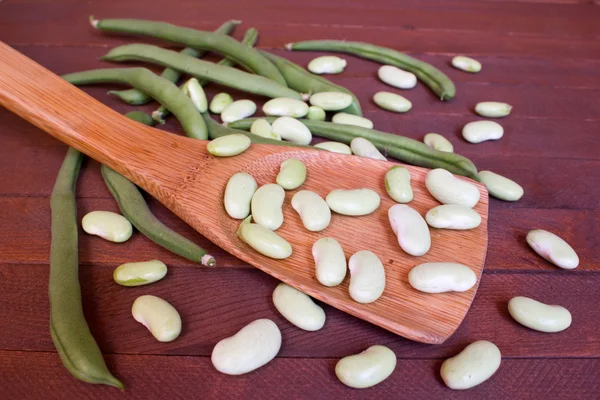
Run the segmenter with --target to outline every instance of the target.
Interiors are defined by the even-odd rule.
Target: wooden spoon
[[[394,203],[387,194],[384,185],[384,175],[394,163],[315,150],[256,144],[239,156],[228,158],[215,158],[206,151],[207,141],[195,140],[141,125],[115,112],[0,41],[0,103],[4,106],[58,139],[119,172],[144,189],[204,236],[231,254],[284,282],[332,306],[412,340],[427,343],[442,343],[455,331],[464,318],[475,295],[477,287],[462,293],[427,294],[416,291],[408,284],[407,275],[411,268],[424,262],[441,261],[459,262],[472,268],[480,279],[486,255],[488,200],[486,187],[471,180],[483,194],[475,209],[483,218],[479,228],[467,231],[458,231],[431,229],[432,248],[425,256],[417,257],[410,256],[401,250],[389,224],[387,211]],[[293,248],[292,256],[284,260],[274,260],[257,253],[235,235],[241,221],[230,218],[225,212],[222,199],[227,181],[236,172],[245,171],[254,176],[259,185],[274,183],[282,161],[291,157],[301,159],[307,166],[308,176],[301,189],[313,190],[324,198],[332,189],[370,188],[378,192],[382,200],[380,207],[369,216],[353,217],[334,214],[328,228],[318,233],[308,232],[289,203],[295,191],[287,191],[284,206],[284,223],[277,233],[290,242]],[[371,250],[381,259],[386,271],[386,287],[382,296],[371,304],[360,304],[352,300],[348,295],[349,273],[341,285],[331,288],[321,285],[316,279],[311,249],[314,242],[323,237],[333,237],[339,241],[348,257],[360,250]],[[406,165],[411,174],[414,199],[409,205],[423,214],[439,203],[430,196],[423,184],[427,169]]]

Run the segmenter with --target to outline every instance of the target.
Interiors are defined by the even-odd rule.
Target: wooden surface
[[[214,2],[180,1],[177,6],[163,0],[149,2],[0,0],[0,39],[58,74],[106,65],[96,60],[110,48],[133,38],[103,35],[88,28],[87,16],[155,18],[203,29],[213,29],[229,17],[245,20],[233,36],[241,38],[245,27],[255,26],[261,32],[259,47],[278,50],[288,41],[324,38],[370,41],[409,52],[443,69],[457,84],[457,99],[443,104],[422,85],[405,94],[413,103],[413,110],[404,116],[378,110],[370,101],[371,94],[386,87],[373,78],[378,65],[350,57],[347,72],[331,79],[355,91],[376,128],[420,139],[428,132],[438,132],[450,138],[456,151],[472,159],[480,169],[489,169],[514,179],[525,188],[525,197],[515,204],[489,200],[489,249],[483,276],[471,310],[455,334],[442,345],[420,345],[325,305],[328,321],[319,333],[300,332],[275,311],[269,298],[278,281],[218,249],[152,199],[149,204],[163,221],[210,251],[218,259],[220,269],[206,269],[170,254],[136,233],[129,242],[118,245],[80,234],[81,280],[86,317],[111,369],[128,386],[127,392],[77,382],[61,365],[48,333],[47,268],[49,249],[49,193],[67,147],[6,110],[0,110],[0,216],[2,223],[0,246],[0,397],[10,399],[33,398],[313,398],[448,398],[597,398],[600,391],[600,273],[600,188],[600,147],[597,136],[600,119],[600,6],[589,1],[370,1],[323,2],[315,0],[283,4],[274,0],[261,1],[260,6],[244,7],[239,0]],[[213,344],[256,318],[272,318],[282,330],[284,344],[276,361],[242,378],[218,374],[209,363]],[[446,389],[439,376],[440,363],[473,340],[490,339],[502,349],[503,363],[494,377],[477,388],[459,393]],[[361,351],[374,343],[391,347],[400,359],[393,375],[379,386],[360,391],[347,388],[337,381],[332,371],[338,358]],[[129,314],[134,297],[148,293],[164,297],[180,311],[185,325],[180,339],[168,344],[157,343]],[[519,294],[567,307],[573,313],[573,324],[565,333],[538,334],[513,322],[506,309],[507,300]],[[502,141],[472,145],[459,138],[463,124],[477,118],[472,111],[475,103],[487,100],[505,101],[514,105],[513,115],[501,121],[506,133]],[[582,262],[575,271],[561,271],[538,257],[524,242],[527,231],[538,228],[556,231],[576,249]],[[126,289],[112,283],[112,269],[122,262],[158,258],[171,267],[166,279],[152,286]],[[101,179],[98,163],[86,161],[77,187],[79,217],[94,209],[118,210]],[[449,68],[449,61],[456,52],[474,56],[485,65],[481,74],[471,75]],[[85,90],[120,113],[134,109],[105,95],[108,85]],[[275,52],[305,65],[316,53]],[[181,133],[178,124],[171,119],[163,129]],[[222,88],[209,88],[211,96]]]

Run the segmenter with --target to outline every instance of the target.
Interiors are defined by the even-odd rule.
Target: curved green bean
[[[285,46],[289,50],[330,51],[348,53],[363,58],[379,62],[383,64],[392,65],[413,73],[434,92],[439,96],[442,101],[451,99],[455,96],[456,90],[455,86],[448,76],[432,65],[392,49],[367,43],[330,40],[317,40],[292,43]]]
[[[222,34],[197,30],[178,26],[162,22],[136,19],[113,19],[95,20],[90,18],[93,27],[106,31],[149,36],[173,42],[180,43],[192,48],[216,52],[232,60],[246,69],[285,86],[285,81],[275,66],[253,48],[243,45],[238,41],[228,36]]]
[[[123,215],[143,234],[155,243],[175,253],[192,261],[201,263],[208,266],[212,267],[216,265],[214,257],[210,255],[202,248],[176,232],[169,228],[156,218],[147,205],[144,198],[135,185],[130,181],[105,165],[102,165],[101,170],[104,181],[118,204]]]
[[[155,122],[153,118],[148,114],[144,112],[140,111],[132,111],[127,113],[124,115],[133,120],[148,126],[153,126]]]
[[[250,46],[254,46],[258,38],[258,31],[254,28],[249,28],[246,32],[242,41],[243,44]],[[152,117],[157,121],[164,124],[164,119],[169,113],[165,106],[161,106],[152,113]],[[224,66],[229,66],[231,67],[235,65],[234,61],[227,59],[222,59],[216,64]],[[210,82],[205,79],[199,81],[199,85],[203,86]]]
[[[147,68],[122,68],[90,70],[63,75],[62,78],[75,85],[80,85],[100,83],[121,83],[128,84],[146,93],[171,110],[180,122],[187,136],[198,139],[204,140],[208,138],[208,134],[206,125],[204,121],[189,98],[171,82],[153,73]]]
[[[301,94],[270,79],[234,68],[216,64],[184,55],[177,52],[146,44],[129,44],[114,48],[100,59],[119,62],[128,61],[144,61],[169,67],[186,73],[200,79],[217,83],[243,91],[262,95],[273,98],[280,97],[299,99],[303,98]]]
[[[78,226],[75,193],[75,187],[81,163],[83,158],[82,154],[70,147],[59,171],[51,196],[51,237],[49,282],[48,289],[50,308],[50,329],[51,337],[63,364],[72,375],[78,379],[90,383],[111,385],[124,390],[124,385],[109,372],[101,352],[90,331],[83,312],[80,286],[78,276]]]
[[[126,89],[128,90],[114,91],[113,94],[125,102],[131,105],[143,105],[148,103],[153,99],[149,96],[138,89]],[[234,29],[234,27],[242,22],[238,20],[229,20],[214,31],[228,36]],[[174,83],[178,81],[182,74],[180,72],[170,68],[166,68],[160,76]],[[206,53],[189,47],[182,50],[180,53],[193,57],[200,58]]]
[[[320,76],[311,73],[301,66],[286,59],[264,51],[259,51],[277,67],[284,77],[289,87],[302,93],[312,94],[322,92],[343,92],[352,95],[353,99],[353,103],[345,109],[340,111],[360,116],[362,116],[362,113],[359,101],[351,91]]]
[[[454,153],[438,151],[428,147],[424,143],[406,137],[356,126],[338,124],[327,122],[304,119],[300,119],[314,135],[348,144],[356,137],[361,137],[370,141],[381,151],[399,160],[410,164],[428,168],[443,168],[453,173],[471,178],[479,182],[477,170],[472,161],[467,158]],[[249,130],[252,123],[258,118],[248,118],[228,124],[231,128],[245,130]],[[271,122],[277,118],[267,117],[266,119]]]

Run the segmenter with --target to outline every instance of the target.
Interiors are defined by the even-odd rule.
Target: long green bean
[[[254,46],[258,38],[258,31],[254,28],[249,28],[246,32],[242,41],[243,44],[250,46]],[[152,117],[157,121],[164,124],[164,119],[169,113],[168,108],[161,106],[152,113]],[[217,65],[228,66],[234,66],[235,62],[226,58],[219,61]],[[205,79],[199,81],[199,85],[203,86],[210,82]]]
[[[127,113],[124,115],[133,120],[148,126],[153,126],[155,122],[153,118],[148,114],[144,112],[140,111],[132,111]]]
[[[171,82],[153,73],[149,70],[145,68],[115,68],[113,69],[101,69],[84,71],[63,75],[62,78],[75,85],[80,85],[100,83],[121,83],[128,84],[146,93],[171,110],[180,122],[187,136],[203,140],[208,139],[208,134],[206,124],[189,98]]]
[[[301,93],[305,93],[310,94],[322,92],[343,92],[352,95],[353,99],[353,103],[345,109],[340,111],[356,115],[362,116],[362,113],[359,101],[351,91],[341,86],[337,85],[322,77],[311,73],[299,65],[289,60],[264,51],[260,52],[273,63],[277,67],[284,77],[289,87]]]
[[[254,49],[244,45],[232,38],[222,34],[197,30],[178,26],[162,22],[134,19],[113,19],[95,20],[91,17],[91,22],[94,27],[100,30],[114,32],[150,36],[173,42],[184,44],[185,46],[201,50],[213,51],[233,60],[246,69],[285,86],[285,81],[275,66]]]
[[[430,168],[443,168],[453,173],[469,177],[475,180],[479,181],[476,167],[469,159],[454,153],[442,152],[430,148],[423,143],[406,137],[356,126],[338,124],[327,122],[304,119],[300,119],[310,130],[314,135],[348,144],[356,137],[361,137],[370,141],[381,151],[401,161],[414,165]],[[230,123],[229,127],[236,129],[248,130],[256,118],[250,118]],[[271,122],[276,118],[269,117],[265,118]]]
[[[50,308],[50,331],[53,342],[64,365],[74,377],[89,383],[109,385],[124,389],[124,385],[109,372],[101,352],[90,331],[83,312],[80,286],[78,276],[78,227],[75,194],[75,186],[83,156],[75,149],[69,148],[58,175],[51,196],[51,236],[49,284],[48,289]]]
[[[210,255],[202,248],[176,232],[169,228],[156,218],[147,205],[144,198],[137,188],[135,184],[103,164],[101,170],[104,181],[118,204],[123,215],[143,234],[155,243],[175,253],[192,261],[201,263],[208,266],[212,267],[216,265],[214,257]]]
[[[452,99],[455,95],[456,90],[454,84],[448,76],[432,65],[392,49],[367,43],[330,40],[318,40],[314,41],[306,41],[287,44],[286,49],[293,50],[327,51],[348,53],[363,58],[379,62],[383,64],[393,65],[413,73],[432,90],[439,96],[442,101]]]
[[[131,105],[143,105],[148,103],[153,99],[149,96],[138,89],[126,89],[128,90],[117,91],[113,91],[113,95],[118,97],[125,102]],[[238,20],[229,20],[214,31],[228,36],[234,29],[234,27],[242,22]],[[182,74],[178,71],[167,67],[160,76],[176,84]],[[180,53],[193,57],[200,58],[206,53],[189,47],[182,50]]]
[[[171,50],[164,49],[156,46],[144,44],[130,44],[113,48],[101,59],[118,62],[129,61],[144,61],[165,66],[184,72],[197,78],[217,83],[244,91],[273,98],[280,97],[285,97],[297,99],[303,99],[301,94],[268,78],[259,75],[251,74],[235,68],[224,66],[190,57]]]

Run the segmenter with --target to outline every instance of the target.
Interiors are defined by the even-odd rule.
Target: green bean
[[[187,136],[203,140],[208,139],[207,126],[190,99],[171,82],[153,73],[147,68],[122,68],[90,70],[63,75],[62,78],[75,85],[81,85],[99,83],[123,83],[128,84],[148,94],[173,112],[182,125]]]
[[[321,121],[300,119],[311,131],[315,135],[348,144],[356,137],[361,137],[370,141],[381,151],[399,160],[410,164],[428,168],[442,168],[459,175],[466,176],[479,181],[476,167],[470,160],[457,154],[439,151],[430,148],[423,143],[406,137],[351,125],[344,125]],[[230,123],[230,128],[248,130],[256,118],[250,118]],[[271,122],[276,118],[265,117]]]
[[[155,122],[153,118],[148,114],[144,112],[140,111],[132,111],[127,113],[124,115],[133,120],[148,126],[153,126]]]
[[[125,102],[131,105],[143,105],[149,103],[152,99],[151,97],[139,90],[135,89],[127,89],[129,90],[115,91],[112,93]],[[227,35],[231,33],[235,27],[242,22],[238,20],[229,20],[216,29],[215,32]],[[176,84],[182,74],[180,72],[170,68],[166,68],[161,75],[164,78]],[[181,53],[189,56],[198,58],[203,56],[205,52],[196,50],[188,47],[182,50]]]
[[[353,93],[344,87],[337,85],[323,77],[311,73],[299,65],[292,62],[284,58],[262,51],[260,52],[273,63],[277,67],[284,77],[289,87],[302,93],[312,94],[322,92],[343,92],[352,95],[353,99],[353,103],[348,107],[340,112],[344,112],[360,116],[362,116],[362,113],[359,101]]]
[[[452,99],[455,95],[456,90],[454,84],[448,76],[432,65],[392,49],[361,42],[351,42],[331,40],[319,40],[315,41],[306,41],[287,44],[286,49],[292,50],[328,51],[341,52],[354,55],[363,58],[379,62],[383,64],[392,65],[413,73],[433,91],[439,96],[442,101]]]
[[[246,32],[242,41],[243,44],[250,46],[254,46],[257,40],[258,36],[258,31],[254,28],[249,28]],[[170,113],[163,105],[156,110],[152,113],[152,117],[157,121],[164,124],[164,118]],[[225,58],[218,62],[217,65],[227,66],[231,67],[235,65],[235,62],[231,60]],[[203,86],[210,82],[205,79],[199,81],[200,85]]]
[[[51,196],[51,235],[49,285],[48,289],[50,308],[50,331],[52,340],[64,365],[74,377],[89,383],[109,385],[124,389],[124,385],[109,372],[101,352],[90,331],[83,312],[80,286],[78,276],[78,226],[75,193],[75,187],[81,163],[83,158],[82,154],[70,147],[58,174]]]
[[[258,94],[273,98],[284,97],[299,99],[303,98],[301,94],[268,78],[245,72],[241,70],[193,58],[174,51],[161,48],[156,46],[143,44],[129,44],[114,48],[101,59],[119,62],[128,61],[144,61],[169,67],[186,73],[199,79],[203,79],[247,92]]]
[[[216,52],[234,61],[239,65],[252,72],[274,81],[283,86],[287,84],[275,66],[270,63],[267,59],[255,50],[226,35],[177,26],[163,22],[133,19],[115,19],[95,20],[91,18],[92,26],[100,30],[138,35],[144,35],[182,44],[191,48]]]
[[[192,261],[201,263],[208,266],[212,267],[216,265],[214,257],[210,255],[202,248],[169,228],[156,218],[147,205],[142,195],[137,188],[135,184],[103,164],[101,170],[104,181],[118,204],[123,215],[143,234],[155,243],[175,253]]]

